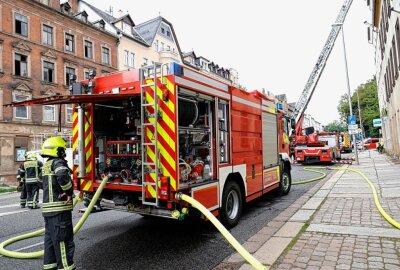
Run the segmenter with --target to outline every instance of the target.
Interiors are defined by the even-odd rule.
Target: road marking
[[[0,209],[3,208],[13,207],[21,205],[18,203],[15,204],[13,204],[0,206]]]
[[[15,214],[25,212],[30,210],[20,210],[18,211],[14,211],[2,213],[0,213],[0,217],[3,216],[5,216]]]

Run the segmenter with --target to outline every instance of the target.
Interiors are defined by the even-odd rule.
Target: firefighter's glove
[[[22,183],[19,183],[19,184],[16,189],[19,193],[20,192],[23,190],[23,186]]]

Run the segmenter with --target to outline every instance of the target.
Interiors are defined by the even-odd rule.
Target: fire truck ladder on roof
[[[159,98],[157,94],[157,77],[163,77],[163,72],[162,72],[164,65],[158,63],[153,64],[155,65],[142,67],[140,72],[141,80],[141,120],[142,134],[141,138],[142,160],[142,201],[143,205],[159,206],[159,185],[161,170],[159,162],[160,152],[158,145],[157,125],[158,121],[162,116],[159,110]],[[154,160],[149,160],[149,156],[147,153],[147,149],[151,147],[154,149]],[[155,198],[146,198],[147,189],[151,189],[155,191]],[[153,88],[153,94],[151,95],[152,103],[147,101],[151,99],[146,99],[146,94],[149,95],[149,92],[145,89],[149,87]],[[146,140],[147,134],[150,129],[153,134],[152,138]],[[155,181],[148,181],[153,173]],[[154,108],[153,113],[148,112],[150,108]]]
[[[347,14],[352,3],[352,0],[345,0],[342,6],[334,24],[333,23],[332,28],[327,40],[318,59],[302,93],[297,103],[296,103],[293,115],[297,123],[301,117],[304,113],[310,101],[316,87],[318,83],[320,77],[324,69],[337,37],[345,20]]]

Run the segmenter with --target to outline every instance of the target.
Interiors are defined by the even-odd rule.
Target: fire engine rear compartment
[[[142,168],[143,156],[142,149],[141,100],[139,94],[122,99],[93,103],[92,108],[93,113],[94,155],[95,167],[94,172],[95,180],[93,187],[98,186],[101,178],[107,175],[110,179],[102,195],[103,201],[110,206],[126,206],[130,203],[136,207],[141,206],[142,194]],[[213,165],[215,136],[213,132],[215,123],[215,98],[205,95],[200,95],[185,89],[180,89],[178,100],[178,129],[176,141],[177,145],[177,155],[178,178],[177,189],[186,190],[193,188],[197,189],[203,185],[215,182],[215,169]],[[160,200],[160,208],[167,207],[167,201],[174,200],[169,196],[168,200]],[[228,121],[222,118],[218,121]]]

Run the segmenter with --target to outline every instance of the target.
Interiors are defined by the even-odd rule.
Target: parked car
[[[365,139],[363,145],[364,149],[376,149],[378,146],[379,142],[379,138],[367,138],[369,139]]]

